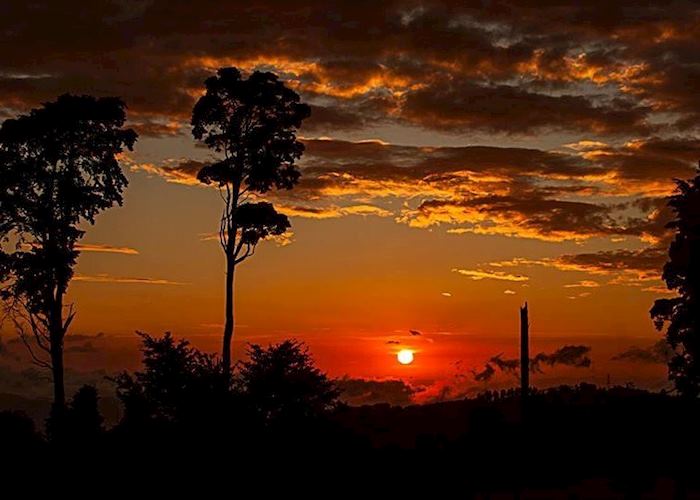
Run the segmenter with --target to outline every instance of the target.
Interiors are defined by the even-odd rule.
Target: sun
[[[413,351],[406,349],[401,349],[397,354],[397,359],[400,364],[407,365],[411,364],[414,360],[414,355]]]

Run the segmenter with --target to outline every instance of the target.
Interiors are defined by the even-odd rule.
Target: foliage
[[[238,69],[230,67],[218,69],[217,75],[205,80],[206,94],[200,98],[193,109],[192,122],[192,135],[215,151],[225,154],[224,160],[202,168],[197,177],[203,182],[221,185],[239,183],[259,193],[264,193],[273,187],[290,189],[298,180],[300,175],[293,162],[303,154],[303,144],[296,140],[296,130],[310,113],[309,107],[299,102],[299,96],[271,73],[255,71],[248,79],[243,79]]]
[[[137,137],[133,130],[123,128],[126,118],[124,102],[117,98],[97,98],[89,96],[62,95],[56,100],[17,118],[5,120],[0,128],[0,296],[37,365],[53,370],[56,410],[62,411],[65,397],[63,386],[63,339],[74,316],[72,307],[64,320],[63,297],[67,290],[79,252],[77,244],[84,233],[80,223],[94,223],[99,212],[122,202],[122,193],[127,181],[116,158],[125,148],[131,150]]]
[[[217,185],[225,204],[219,225],[219,240],[226,257],[225,300],[225,320],[222,353],[222,362],[226,376],[230,377],[231,357],[231,345],[234,327],[234,276],[236,265],[253,255],[259,241],[269,236],[282,235],[290,226],[287,216],[278,213],[270,203],[249,201],[250,194],[258,196],[273,188],[290,189],[298,182],[300,175],[295,163],[302,155],[305,146],[296,138],[296,131],[310,114],[310,107],[300,102],[299,94],[286,87],[273,73],[256,71],[244,79],[237,68],[229,67],[220,69],[205,82],[206,91],[194,107],[191,120],[193,136],[224,158],[201,168],[197,178],[203,183]]]
[[[669,259],[664,268],[662,277],[669,289],[678,292],[678,297],[656,300],[650,313],[658,330],[667,324],[666,339],[675,352],[669,362],[669,377],[674,383],[677,390],[682,394],[693,397],[700,395],[700,172],[697,176],[687,181],[677,181],[677,191],[669,200],[669,205],[675,213],[675,218],[666,226],[675,230],[675,236],[669,247]]]
[[[194,348],[185,340],[176,341],[169,332],[159,339],[139,332],[142,342],[141,346],[143,369],[132,374],[123,372],[113,379],[117,386],[117,395],[124,407],[125,413],[124,418],[126,423],[137,425],[151,421],[172,422],[184,422],[205,417],[212,405],[220,405],[222,397],[227,392],[220,365],[217,359]]]
[[[266,348],[252,343],[248,348],[248,359],[241,363],[236,374],[237,386],[247,404],[256,414],[258,420],[266,425],[282,424],[317,418],[338,407],[339,392],[332,381],[315,366],[306,346],[302,343],[292,340],[286,340],[280,343],[271,345]]]

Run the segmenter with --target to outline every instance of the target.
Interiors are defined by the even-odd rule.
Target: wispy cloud
[[[115,254],[132,255],[138,255],[139,251],[133,248],[129,247],[119,246],[115,246],[107,244],[100,244],[80,243],[76,245],[77,250],[84,252],[111,253]]]
[[[185,283],[162,279],[146,277],[124,277],[112,276],[107,274],[87,275],[78,274],[74,276],[73,281],[81,282],[100,283],[131,284],[164,285],[184,285]]]
[[[477,269],[476,270],[460,269],[455,268],[451,270],[474,280],[492,279],[497,280],[519,282],[530,280],[528,276],[512,274],[500,271],[483,270]]]
[[[564,285],[565,288],[595,288],[600,286],[601,285],[597,282],[592,280],[582,280],[575,283],[572,283]]]

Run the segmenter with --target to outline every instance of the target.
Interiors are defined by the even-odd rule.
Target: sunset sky
[[[700,156],[700,11],[694,2],[658,2],[656,6],[624,6],[632,2],[440,2],[326,2],[116,1],[4,2],[0,6],[0,119],[14,116],[66,92],[121,96],[127,104],[131,126],[141,135],[134,151],[121,160],[130,181],[123,206],[104,212],[87,232],[69,297],[79,310],[67,348],[67,367],[75,372],[138,367],[136,329],[157,335],[168,330],[211,352],[218,351],[223,324],[224,258],[215,237],[222,203],[214,188],[198,185],[194,175],[213,155],[193,141],[188,124],[193,104],[203,91],[203,81],[221,66],[274,71],[312,107],[312,116],[298,133],[306,146],[298,188],[266,196],[293,222],[290,238],[266,242],[237,271],[235,354],[241,356],[246,342],[268,343],[290,337],[306,341],[320,367],[334,376],[373,380],[403,379],[415,401],[456,396],[489,387],[472,379],[491,355],[517,356],[518,306],[527,300],[531,310],[533,352],[550,352],[568,343],[591,346],[591,368],[555,367],[533,377],[534,385],[584,381],[638,384],[656,388],[664,387],[664,365],[610,359],[633,346],[647,348],[660,338],[647,314],[654,299],[666,294],[660,276],[669,239],[664,226],[670,217],[663,198],[674,190],[673,178],[690,177]],[[18,370],[28,367],[9,324],[3,326],[0,363]],[[414,363],[402,366],[395,359],[401,347],[415,351]],[[489,384],[500,387],[514,383],[511,376],[501,373]]]

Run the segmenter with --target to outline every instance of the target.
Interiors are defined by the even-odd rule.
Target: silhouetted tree
[[[36,364],[51,370],[53,378],[55,415],[60,415],[66,405],[63,375],[63,340],[75,315],[71,304],[65,313],[64,299],[79,252],[77,244],[85,232],[79,226],[83,222],[93,223],[99,212],[122,202],[122,193],[127,181],[116,158],[125,148],[132,149],[137,137],[133,130],[123,128],[126,118],[124,102],[117,98],[63,95],[58,99],[15,119],[6,120],[0,129],[0,294]]]
[[[104,430],[103,424],[104,420],[98,409],[99,397],[97,389],[93,386],[89,385],[83,385],[76,393],[73,397],[69,405],[68,416],[72,433],[79,440],[88,440],[93,439],[100,435]]]
[[[316,418],[335,408],[338,404],[339,391],[331,380],[315,366],[306,346],[302,343],[290,339],[280,343],[271,345],[266,348],[255,344],[249,345],[247,353],[249,358],[241,363],[236,373],[236,385],[248,406],[256,415],[256,420],[264,425],[285,425]]]
[[[96,440],[104,431],[104,420],[98,409],[99,396],[96,387],[89,385],[83,385],[74,395],[68,405],[64,414],[57,414],[53,409],[46,423],[47,435],[52,442],[64,445],[74,445],[95,444]]]
[[[245,80],[237,68],[219,68],[217,75],[205,80],[206,92],[195,105],[191,121],[193,136],[222,156],[221,160],[202,168],[197,177],[203,183],[217,185],[225,202],[219,229],[220,242],[226,257],[225,306],[225,321],[222,351],[222,360],[226,376],[230,376],[231,358],[231,344],[234,328],[234,277],[236,266],[254,253],[258,241],[270,235],[280,235],[290,227],[287,217],[276,212],[271,204],[249,202],[249,195],[265,193],[274,187],[280,189],[291,189],[298,181],[300,174],[294,162],[301,157],[304,147],[296,138],[296,131],[310,114],[310,107],[299,102],[299,96],[271,73],[255,71]]]
[[[693,397],[700,395],[700,173],[688,181],[682,180],[677,181],[677,192],[669,199],[669,205],[675,213],[675,218],[666,226],[675,230],[675,237],[669,247],[669,259],[663,269],[663,279],[669,289],[678,292],[678,297],[660,299],[656,300],[650,312],[656,326],[660,331],[667,322],[666,338],[670,346],[676,351],[669,361],[669,377],[681,394]]]
[[[143,370],[130,374],[125,371],[113,379],[117,386],[117,395],[124,407],[124,422],[128,425],[139,426],[150,422],[181,423],[210,415],[209,410],[212,405],[218,405],[228,391],[223,375],[220,364],[215,357],[201,352],[194,348],[185,340],[176,341],[169,332],[159,339],[138,331],[142,341],[142,356]]]

